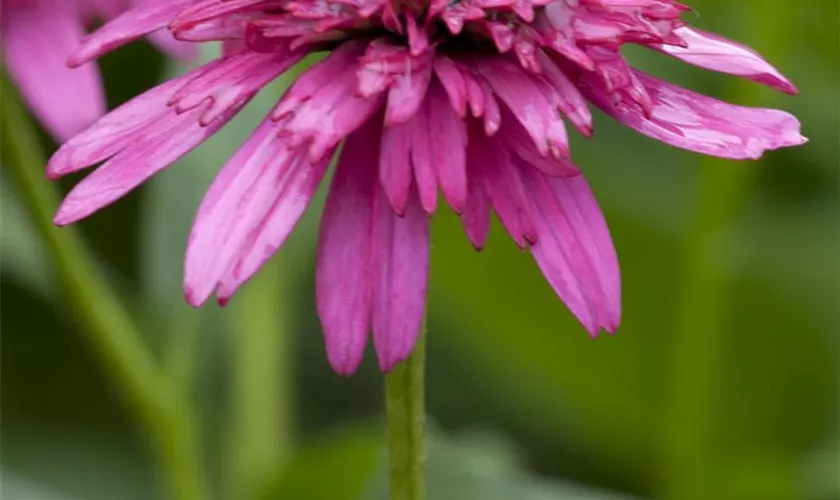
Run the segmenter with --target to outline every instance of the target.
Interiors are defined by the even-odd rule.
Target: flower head
[[[75,71],[67,67],[67,60],[83,35],[85,26],[95,19],[109,19],[144,1],[138,0],[0,0],[3,55],[8,69],[33,112],[57,140],[65,141],[88,126],[105,113],[106,105],[98,71],[95,65],[87,64]],[[190,47],[177,42],[165,32],[153,37],[156,43],[174,55],[185,57],[191,53]]]
[[[738,44],[686,26],[679,17],[687,8],[671,0],[173,0],[141,6],[113,20],[87,39],[72,61],[81,64],[118,45],[166,27],[180,40],[224,42],[223,57],[137,97],[64,145],[49,162],[49,176],[56,177],[105,161],[70,193],[55,218],[58,224],[72,223],[116,200],[216,132],[264,86],[312,52],[329,53],[299,77],[240,150],[225,164],[200,206],[187,249],[184,283],[188,302],[199,306],[214,292],[223,303],[284,243],[324,176],[333,155],[339,156],[321,226],[317,259],[317,306],[325,333],[329,360],[338,373],[350,374],[358,367],[371,328],[381,367],[386,371],[409,355],[420,329],[425,303],[429,258],[429,217],[438,207],[438,192],[462,219],[467,236],[477,249],[484,245],[493,211],[518,245],[529,249],[554,290],[591,334],[617,329],[620,317],[619,267],[606,224],[591,191],[570,157],[565,121],[587,137],[593,132],[589,102],[633,129],[674,146],[727,158],[758,158],[765,150],[804,143],[796,118],[782,111],[733,106],[666,83],[630,67],[618,51],[623,44],[638,44],[705,68],[745,77],[792,94],[795,87],[754,52]]]

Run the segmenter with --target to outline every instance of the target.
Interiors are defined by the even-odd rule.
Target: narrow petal
[[[468,157],[470,177],[475,177],[481,184],[482,189],[489,200],[502,223],[519,247],[524,248],[537,241],[537,232],[527,200],[527,195],[517,168],[511,161],[509,154],[496,139],[486,137],[482,130],[472,129]]]
[[[412,193],[403,218],[395,214],[382,194],[378,195],[375,205],[372,233],[373,247],[371,260],[374,289],[372,319],[375,345],[381,370],[388,372],[398,363],[408,358],[421,332],[425,308],[429,266],[429,221],[420,204],[416,193]]]
[[[129,42],[165,27],[170,23],[175,16],[189,6],[195,3],[195,0],[175,0],[159,1],[148,2],[127,11],[109,22],[93,33],[85,37],[81,46],[70,59],[70,63],[75,66],[79,66]]]
[[[287,173],[279,179],[280,189],[266,217],[250,235],[235,263],[222,279],[217,294],[220,303],[226,302],[240,286],[253,276],[266,261],[282,246],[309,204],[323,178],[330,160],[329,156],[313,166],[302,154],[289,164]]]
[[[179,116],[172,112],[170,117],[158,123],[158,127],[148,134],[137,134],[134,138],[136,142],[117,154],[74,187],[63,201],[54,219],[54,223],[61,226],[75,222],[91,214],[122,197],[154,175],[167,167],[210,137],[229,121],[242,107],[231,110],[206,127],[199,126],[198,116],[202,111],[202,107]]]
[[[468,194],[467,203],[464,211],[461,215],[461,219],[467,236],[475,249],[480,250],[484,248],[490,229],[490,205],[481,182],[481,177],[480,173],[474,171],[483,167],[476,162],[468,160]]]
[[[104,116],[91,126],[62,145],[49,161],[46,174],[53,179],[78,171],[107,159],[136,143],[139,135],[149,129],[159,128],[172,120],[178,120],[177,116],[167,107],[167,103],[179,86],[188,80],[186,75],[172,80],[150,90],[133,99]]]
[[[64,142],[88,126],[105,113],[106,107],[103,89],[97,67],[91,63],[74,70],[68,69],[66,62],[72,48],[78,44],[83,34],[82,21],[71,2],[30,1],[12,5],[3,9],[2,18],[3,52],[5,63],[19,90],[33,112],[57,141]]]
[[[637,106],[625,103],[614,104],[605,90],[596,84],[584,85],[582,89],[589,99],[606,113],[625,125],[641,133],[676,147],[710,155],[734,159],[757,159],[766,151],[805,143],[807,139],[800,135],[800,123],[793,115],[779,110],[738,106],[704,96],[654,78],[640,72],[636,72],[639,79],[647,88],[654,104],[649,120]]]
[[[458,213],[462,213],[466,203],[467,193],[466,162],[465,158],[467,142],[467,136],[465,123],[455,112],[446,101],[444,92],[440,85],[434,84],[429,89],[428,103],[428,115],[429,142],[433,164],[438,182],[443,193],[453,210]]]
[[[749,47],[725,38],[687,26],[683,26],[674,31],[685,43],[685,46],[659,44],[649,45],[653,48],[688,63],[705,69],[733,75],[743,77],[788,94],[794,94],[798,92],[795,86],[756,52]]]
[[[328,359],[336,372],[345,376],[354,373],[362,360],[372,313],[372,296],[373,278],[370,274],[371,233],[373,220],[373,206],[378,184],[377,174],[380,126],[370,121],[347,138],[333,179],[321,222],[317,255],[316,280],[316,304],[324,332]]]
[[[561,209],[564,213],[588,257],[593,264],[602,297],[599,309],[601,327],[612,333],[619,327],[621,312],[621,298],[619,264],[617,255],[606,222],[595,197],[583,175],[562,179],[546,177],[545,181]]]
[[[237,261],[246,249],[249,237],[265,219],[297,170],[300,153],[289,151],[282,140],[276,138],[277,124],[269,119],[262,124],[222,169],[205,196],[198,210],[187,245],[184,281],[185,295],[190,304],[197,306],[205,302],[226,273],[233,270]]]
[[[538,85],[521,69],[511,62],[502,59],[480,58],[473,64],[476,70],[487,82],[495,93],[506,105],[532,138],[538,151],[543,156],[550,154],[558,156],[568,156],[568,140],[563,122],[549,100],[542,92]]]
[[[409,123],[411,130],[411,157],[414,176],[422,206],[427,213],[431,214],[435,212],[437,204],[437,177],[435,171],[432,150],[434,146],[431,141],[429,128],[428,105],[426,105],[416,114]]]
[[[534,257],[543,273],[556,292],[591,335],[595,336],[601,328],[614,332],[619,320],[618,268],[614,250],[602,217],[594,199],[586,188],[577,184],[585,182],[581,176],[569,179],[549,178],[532,169],[522,169],[523,174],[540,240],[531,247]]]
[[[404,214],[409,196],[409,189],[412,182],[411,157],[412,124],[398,124],[384,128],[382,136],[381,149],[379,161],[379,175],[384,191],[394,210],[399,214]]]

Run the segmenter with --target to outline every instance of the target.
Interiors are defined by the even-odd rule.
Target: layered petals
[[[618,121],[643,134],[673,146],[705,154],[734,159],[758,159],[765,151],[804,144],[806,140],[800,133],[800,123],[793,115],[778,110],[737,106],[695,93],[636,71],[636,76],[650,95],[652,105],[649,115],[637,106],[625,102],[613,103],[605,89],[594,84],[582,90],[591,102]]]
[[[632,129],[662,142],[688,150],[733,159],[759,158],[767,150],[804,143],[796,118],[782,111],[737,106],[702,96],[639,72],[621,54],[623,44],[637,44],[707,69],[740,76],[792,94],[794,86],[753,51],[734,42],[688,27],[680,18],[687,8],[673,0],[436,0],[410,3],[387,0],[149,0],[88,36],[72,61],[80,64],[126,42],[166,28],[178,40],[223,42],[223,57],[135,98],[66,143],[51,160],[47,174],[56,177],[105,162],[71,192],[55,219],[60,225],[80,219],[118,198],[215,132],[262,88],[311,53],[329,53],[301,74],[237,153],[225,164],[199,207],[187,247],[184,286],[188,303],[201,305],[214,293],[224,304],[284,243],[320,185],[334,156],[337,160],[319,232],[316,265],[316,306],[323,328],[328,360],[337,374],[350,375],[358,369],[370,334],[383,372],[408,358],[422,328],[428,286],[430,217],[440,208],[438,194],[460,217],[467,237],[477,250],[486,245],[493,212],[519,248],[530,253],[558,296],[592,336],[617,330],[621,317],[619,262],[605,221],[592,192],[572,158],[566,122],[588,139],[594,131],[589,102]]]

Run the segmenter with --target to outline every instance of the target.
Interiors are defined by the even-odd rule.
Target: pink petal
[[[531,168],[522,170],[540,240],[532,246],[532,253],[543,273],[558,295],[591,334],[596,335],[601,328],[611,332],[617,328],[619,320],[619,282],[617,258],[604,221],[596,202],[582,176],[564,179],[546,177]]]
[[[437,180],[432,152],[433,146],[429,131],[428,102],[412,119],[409,123],[411,130],[411,157],[414,176],[422,206],[427,213],[432,214],[436,210],[437,202]]]
[[[432,66],[429,64],[414,71],[410,72],[406,75],[395,76],[395,83],[389,91],[386,110],[386,124],[404,123],[417,113],[424,100],[432,74]]]
[[[517,168],[511,161],[509,154],[496,139],[486,137],[482,131],[474,127],[471,131],[470,142],[467,157],[471,179],[475,177],[500,219],[503,225],[517,244],[522,248],[537,241],[537,232],[527,200],[528,195],[525,190]]]
[[[435,73],[445,90],[452,108],[457,112],[459,117],[463,117],[466,115],[467,97],[467,91],[465,79],[452,60],[445,56],[438,55],[435,59],[434,65]]]
[[[173,112],[156,124],[156,128],[146,133],[138,133],[134,138],[134,142],[118,153],[74,187],[60,206],[53,222],[61,226],[76,222],[120,198],[155,174],[167,167],[210,137],[232,118],[242,107],[236,107],[206,127],[199,126],[198,117],[203,108],[199,108],[179,116]]]
[[[506,105],[532,138],[538,151],[544,157],[550,153],[555,156],[568,156],[568,140],[563,122],[549,100],[542,92],[538,85],[523,70],[512,63],[503,59],[481,58],[475,61],[474,68],[487,82],[495,93]]]
[[[48,2],[31,0],[21,3],[3,3],[2,23],[3,49],[6,65],[19,90],[33,112],[59,142],[66,141],[105,113],[106,105],[98,70],[95,65],[89,64],[74,71],[67,67],[66,60],[83,35],[82,21],[71,2]]]
[[[684,47],[673,45],[660,44],[649,46],[690,64],[710,70],[743,77],[768,86],[785,93],[794,94],[798,92],[795,86],[775,68],[762,58],[757,52],[746,46],[711,33],[706,32],[687,26],[683,26],[673,31],[688,45]]]
[[[799,145],[807,141],[800,133],[800,124],[794,116],[779,110],[744,107],[723,102],[656,79],[638,71],[636,75],[648,90],[653,102],[651,117],[647,119],[638,107],[625,103],[614,105],[607,92],[589,79],[582,90],[593,103],[615,119],[641,133],[676,147],[710,155],[734,159],[758,159],[765,151],[783,147]]]
[[[82,45],[73,55],[70,60],[72,65],[79,66],[129,42],[165,27],[172,21],[174,17],[190,5],[194,4],[196,0],[153,0],[129,10],[109,22],[96,31],[85,38]]]
[[[407,206],[409,195],[409,189],[412,183],[411,158],[412,124],[398,124],[385,127],[383,131],[379,161],[379,175],[385,194],[398,214],[404,214]]]
[[[363,357],[373,306],[372,290],[374,277],[370,273],[371,234],[373,222],[373,203],[378,190],[377,173],[380,125],[371,120],[347,138],[333,179],[321,222],[317,255],[316,280],[316,304],[324,332],[328,359],[336,372],[342,375],[350,375],[356,371]]]
[[[307,162],[302,154],[288,166],[288,172],[280,178],[280,190],[266,217],[251,234],[242,249],[236,262],[222,279],[217,294],[220,302],[226,302],[241,285],[257,272],[262,265],[282,246],[301,217],[320,184],[330,160],[329,156],[314,165]]]
[[[146,131],[178,119],[176,114],[167,107],[167,103],[178,87],[187,81],[189,74],[169,81],[142,94],[104,116],[83,132],[66,142],[50,159],[47,169],[48,176],[54,179],[85,168],[102,161],[128,148],[137,142],[138,136]]]
[[[468,160],[468,194],[467,203],[464,211],[461,215],[462,224],[469,239],[475,249],[481,250],[485,245],[490,228],[490,205],[481,183],[481,178],[480,173],[474,171],[477,169],[481,169],[483,165],[477,165],[476,162]]]
[[[446,101],[443,90],[440,85],[433,83],[430,88],[427,102],[428,110],[428,126],[432,160],[438,182],[446,199],[454,211],[458,213],[463,212],[467,196],[467,187],[465,149],[467,145],[467,135],[465,123],[453,110]]]
[[[374,290],[372,318],[375,344],[380,366],[383,372],[388,372],[398,363],[408,358],[422,329],[425,308],[429,266],[429,221],[420,204],[416,193],[412,193],[404,217],[399,217],[393,212],[381,192],[374,206],[372,237],[372,248],[371,272]]]
[[[236,262],[250,249],[249,238],[262,224],[286,189],[298,179],[301,159],[301,153],[289,150],[281,139],[276,138],[278,125],[269,119],[262,124],[223,168],[214,181],[199,207],[187,246],[184,283],[186,297],[190,304],[197,306],[204,302],[227,273],[234,271]]]

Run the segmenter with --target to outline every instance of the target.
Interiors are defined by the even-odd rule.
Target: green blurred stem
[[[57,229],[51,221],[58,204],[58,195],[44,174],[45,163],[36,134],[14,90],[6,79],[2,76],[2,107],[0,111],[4,171],[8,171],[20,193],[30,216],[52,259],[71,309],[78,314],[86,340],[94,350],[108,375],[114,379],[131,410],[135,411],[154,443],[167,476],[172,498],[179,500],[203,500],[207,498],[199,457],[195,420],[187,405],[175,398],[124,308],[105,283],[81,237],[73,228]]]
[[[293,443],[293,401],[292,336],[289,300],[284,293],[288,286],[282,277],[283,271],[280,260],[276,259],[262,270],[232,301],[231,347],[233,354],[233,387],[230,443],[231,447],[228,484],[230,498],[256,498],[269,481],[288,460]]]
[[[725,327],[731,288],[727,242],[730,238],[728,232],[748,192],[755,165],[709,159],[703,162],[694,222],[687,238],[680,296],[683,302],[677,312],[678,322],[673,332],[671,354],[670,386],[665,414],[664,443],[664,498],[679,500],[707,500],[714,497],[709,491],[715,476],[713,455],[719,447],[715,441],[722,376]]]
[[[421,500],[425,499],[424,466],[424,447],[425,425],[424,390],[425,332],[422,331],[412,354],[407,360],[396,367],[385,377],[388,436],[388,444],[391,500]]]
[[[723,417],[720,396],[724,383],[726,326],[733,287],[732,278],[731,231],[746,201],[750,197],[759,165],[755,162],[736,162],[706,157],[700,163],[700,179],[696,200],[694,218],[686,243],[680,295],[682,302],[678,310],[671,354],[672,370],[665,411],[662,497],[675,500],[706,500],[721,496],[715,481],[720,475],[720,466],[725,444],[719,442],[719,426]],[[773,9],[773,15],[763,16],[760,25],[752,24],[752,28],[761,29],[750,38],[758,41],[765,57],[781,51],[772,49],[785,43],[782,34],[789,18],[785,9]],[[733,80],[728,92],[719,98],[747,106],[754,100],[755,88],[751,82]],[[753,15],[745,18],[755,19],[756,10],[765,8],[765,3],[754,0],[740,6],[750,10]]]

